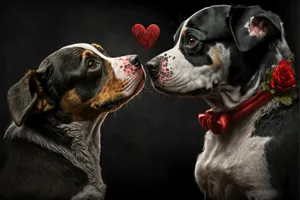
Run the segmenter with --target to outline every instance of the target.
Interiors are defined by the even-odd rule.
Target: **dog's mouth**
[[[138,84],[137,83],[136,87],[130,96],[122,97],[115,99],[117,100],[107,102],[107,103],[101,105],[101,109],[105,110],[106,111],[111,111],[115,110],[119,108],[123,105],[127,103],[133,98],[140,93],[143,88],[145,84],[146,77],[144,73],[143,73],[142,77]]]

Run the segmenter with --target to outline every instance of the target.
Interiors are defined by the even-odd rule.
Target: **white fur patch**
[[[271,199],[278,194],[276,192],[271,186],[267,163],[264,150],[265,146],[272,138],[270,137],[258,137],[260,136],[251,137],[255,127],[254,125],[256,121],[272,107],[274,106],[274,102],[270,102],[270,103],[257,110],[257,111],[237,124],[233,124],[230,130],[224,135],[216,135],[209,131],[205,134],[205,142],[203,151],[198,157],[195,169],[195,174],[196,180],[201,190],[211,196],[220,199],[231,199],[234,192],[236,190],[242,189],[243,195],[259,199]],[[251,187],[251,191],[247,189]]]
[[[85,49],[90,50],[102,58],[107,60],[110,61],[114,58],[112,58],[108,57],[103,54],[99,51],[92,45],[87,43],[75,43],[77,44],[72,44],[61,48],[61,49],[68,48],[72,48],[77,47]]]

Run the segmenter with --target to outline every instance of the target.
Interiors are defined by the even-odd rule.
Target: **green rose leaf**
[[[266,71],[266,79],[269,80],[272,78],[272,72],[270,68],[267,68]]]
[[[294,100],[289,96],[283,96],[279,97],[280,102],[285,105],[287,105],[287,106],[292,104],[292,100]]]
[[[268,82],[264,81],[266,82],[262,82],[261,85],[262,89],[265,91],[271,90],[270,89],[270,84],[269,86]]]
[[[275,90],[273,89],[272,89],[269,91],[273,94],[275,94]]]
[[[294,56],[291,57],[287,60],[291,63],[293,63],[295,59],[294,60]]]

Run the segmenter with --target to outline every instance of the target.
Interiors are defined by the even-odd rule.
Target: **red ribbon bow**
[[[265,104],[272,99],[272,93],[261,90],[255,95],[235,109],[227,113],[218,113],[211,111],[213,110],[208,110],[204,113],[202,113],[198,114],[198,118],[199,122],[203,127],[205,130],[209,130],[215,134],[225,133],[229,126],[230,122],[241,118],[249,114],[260,107]]]
[[[198,114],[198,120],[205,130],[211,130],[214,134],[224,133],[228,127],[228,114],[224,113],[222,114],[213,112],[212,110],[208,110],[204,113],[202,113]]]

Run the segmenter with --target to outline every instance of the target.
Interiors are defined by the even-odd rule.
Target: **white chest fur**
[[[215,135],[210,131],[206,133],[205,139],[204,150],[198,157],[195,169],[195,175],[196,181],[202,192],[214,199],[230,199],[228,200],[239,199],[244,195],[249,198],[258,199],[272,199],[277,195],[270,185],[270,177],[267,166],[264,150],[265,145],[271,140],[271,137],[261,137],[257,136],[251,137],[251,134],[254,130],[254,124],[256,120],[260,118],[261,114],[264,110],[259,109],[249,117],[233,127],[226,135]]]

